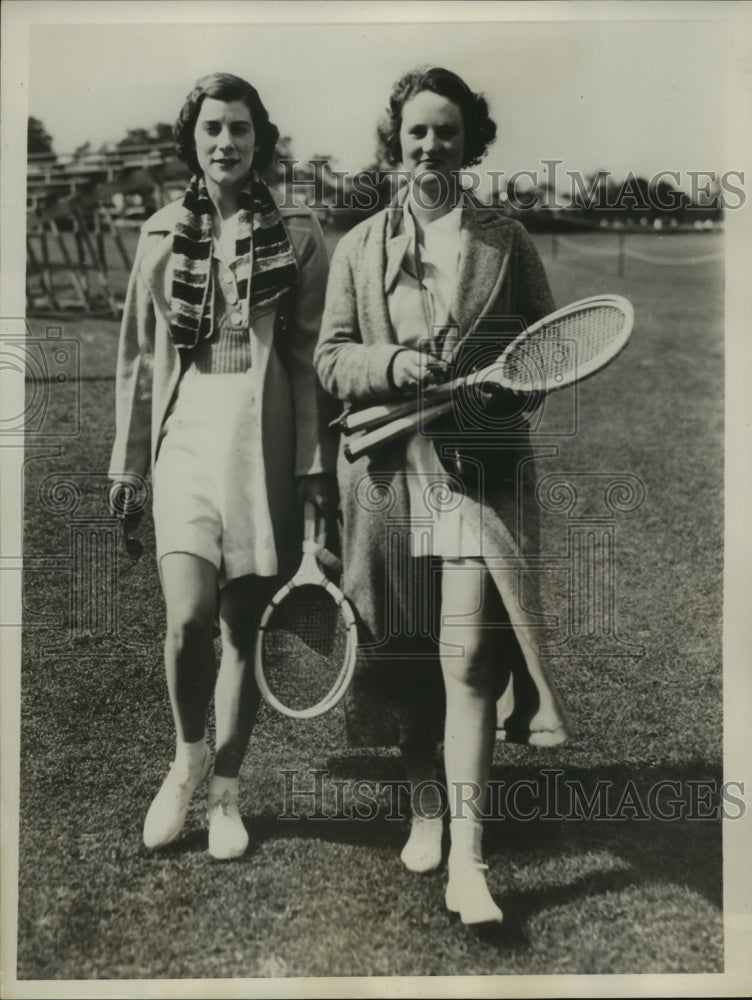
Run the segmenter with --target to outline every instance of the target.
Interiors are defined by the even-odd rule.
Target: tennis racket
[[[342,419],[344,433],[365,432],[345,445],[345,456],[352,461],[379,446],[417,429],[453,410],[455,403],[453,395],[458,388],[491,384],[518,392],[544,394],[583,380],[609,364],[627,344],[633,328],[634,312],[629,300],[617,295],[600,295],[581,300],[548,315],[519,334],[492,365],[424,393],[420,400],[382,404],[346,414]]]
[[[312,502],[304,504],[304,536],[302,561],[293,578],[277,592],[263,613],[256,638],[254,671],[257,683],[266,702],[282,714],[291,718],[308,719],[320,716],[334,707],[345,694],[353,674],[357,653],[357,627],[352,607],[342,593],[326,576],[319,560],[339,562],[320,545],[318,511]]]

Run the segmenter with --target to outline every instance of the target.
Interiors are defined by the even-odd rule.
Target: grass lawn
[[[83,378],[49,388],[48,427],[62,433],[80,407],[80,432],[67,438],[30,439],[26,465],[24,613],[18,971],[21,979],[73,979],[593,973],[709,973],[723,970],[721,822],[715,809],[722,776],[721,598],[723,529],[722,262],[681,268],[628,259],[624,277],[617,276],[614,256],[581,252],[612,249],[616,237],[592,234],[552,256],[550,236],[538,240],[559,303],[608,290],[631,298],[637,317],[633,341],[617,363],[572,394],[562,393],[546,401],[538,475],[580,472],[580,512],[592,517],[603,511],[603,481],[628,474],[644,485],[640,507],[613,517],[615,632],[620,641],[641,645],[643,656],[607,656],[582,637],[549,660],[575,735],[559,750],[497,746],[493,777],[497,782],[545,782],[545,770],[559,769],[562,788],[609,796],[611,818],[526,820],[502,799],[485,835],[491,886],[506,914],[499,931],[479,934],[462,927],[443,909],[444,870],[422,877],[404,871],[398,858],[408,825],[395,817],[391,781],[402,776],[395,751],[348,749],[340,709],[313,722],[288,721],[263,706],[241,776],[242,808],[252,844],[242,860],[223,864],[209,858],[199,795],[180,840],[160,854],[147,854],[140,841],[143,816],[172,756],[173,730],[161,662],[163,615],[149,519],[139,532],[147,550],[138,565],[120,561],[113,605],[101,611],[117,630],[72,628],[73,604],[89,577],[72,577],[72,540],[77,530],[106,531],[104,499],[113,420],[113,381],[118,324],[107,320],[64,320],[64,335],[79,342]],[[567,621],[567,516],[545,512],[542,551],[560,562],[541,575],[546,610]],[[630,237],[629,247],[672,258],[721,250],[721,236]],[[315,819],[312,799],[296,800],[297,819],[285,818],[285,770],[298,772],[296,788],[313,788],[311,769],[323,769],[323,819]],[[353,779],[378,781],[376,817],[365,823],[349,818]],[[661,781],[660,808],[681,799],[685,814],[665,820],[646,804]],[[81,502],[72,514],[51,487],[60,480],[74,480]],[[82,599],[92,608],[103,595],[91,592]],[[552,630],[552,644],[565,638],[564,626]],[[531,803],[527,792],[519,796],[520,811]]]

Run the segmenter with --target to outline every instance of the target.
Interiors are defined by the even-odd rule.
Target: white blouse
[[[414,349],[445,325],[451,322],[450,307],[456,283],[459,260],[462,205],[423,227],[424,247],[418,246],[417,231],[408,198],[405,202],[402,221],[403,231],[409,239],[398,278],[388,296],[389,315],[399,343]],[[433,440],[417,432],[408,441],[406,447],[406,470],[411,523],[413,556],[433,555],[448,558],[479,557],[480,543],[461,515],[462,496],[449,488],[450,479],[439,458]],[[419,275],[422,270],[422,289]]]
[[[238,232],[239,212],[223,222],[221,235],[214,235],[212,242],[212,256],[219,264],[220,280],[226,285],[223,289],[225,302],[228,307],[228,315],[233,326],[237,327],[242,326],[246,328],[249,324],[249,312],[247,299],[239,301],[237,283],[233,266],[236,260],[236,245]]]

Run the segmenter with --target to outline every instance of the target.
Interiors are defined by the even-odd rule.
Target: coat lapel
[[[363,267],[359,269],[357,291],[360,304],[359,311],[367,320],[369,335],[363,337],[367,341],[374,335],[377,342],[395,342],[396,338],[390,319],[385,289],[393,284],[399,273],[405,246],[397,233],[400,211],[387,210],[371,232],[366,246]],[[383,274],[383,281],[372,279]]]
[[[384,294],[388,296],[394,287],[399,275],[404,256],[409,244],[409,236],[402,233],[391,237],[387,233],[386,246],[386,255],[384,279]]]
[[[460,255],[457,278],[450,311],[451,317],[459,324],[461,337],[466,336],[478,320],[494,301],[505,278],[508,267],[510,245],[503,235],[505,231],[497,225],[497,219],[493,212],[475,204],[468,198],[465,202],[460,240]]]
[[[494,302],[507,276],[511,245],[508,227],[500,226],[498,213],[466,198],[460,240],[460,255],[457,278],[450,311],[450,319],[459,325],[459,338],[467,337],[477,321]],[[402,207],[398,204],[384,213],[383,223],[375,229],[367,252],[370,259],[361,272],[362,283],[358,296],[368,303],[367,313],[374,320],[374,328],[385,330],[387,340],[394,342],[395,336],[389,317],[387,297],[398,277],[409,238],[400,231]],[[383,284],[369,279],[376,274],[384,275]]]
[[[393,289],[400,272],[404,255],[409,245],[409,236],[404,232],[401,224],[403,211],[399,203],[390,207],[386,214],[383,241],[385,251],[384,272],[384,295],[388,296]]]
[[[170,299],[172,283],[172,234],[155,233],[149,235],[153,237],[155,243],[146,252],[141,263],[141,269],[152,293],[153,301],[157,309],[169,324],[170,310]]]

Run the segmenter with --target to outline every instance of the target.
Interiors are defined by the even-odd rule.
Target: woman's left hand
[[[297,493],[299,501],[302,505],[306,500],[315,503],[320,513],[325,516],[336,512],[338,505],[338,490],[336,478],[332,473],[320,473],[297,477]]]

